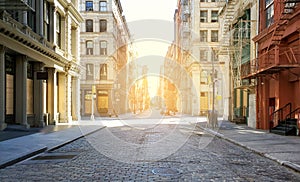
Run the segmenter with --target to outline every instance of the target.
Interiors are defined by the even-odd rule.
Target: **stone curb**
[[[203,126],[196,125],[196,126],[212,135],[226,140],[232,143],[240,146],[246,149],[256,153],[262,156],[272,160],[280,164],[281,165],[285,166],[295,171],[300,173],[300,166],[291,162],[287,161],[282,161],[268,154],[262,152],[258,150],[252,148],[241,143],[231,139],[227,137],[222,134],[207,128],[201,127]]]
[[[24,160],[39,154],[44,152],[47,151],[52,151],[64,146],[77,140],[86,136],[90,135],[103,129],[107,127],[105,126],[104,126],[100,128],[85,134],[83,134],[79,136],[61,143],[49,149],[45,146],[34,150],[25,154],[21,154],[20,157],[14,159],[8,160],[0,165],[0,169],[13,165]]]
[[[47,147],[45,146],[43,147],[41,147],[34,150],[30,152],[22,154],[18,157],[14,159],[9,159],[5,162],[1,164],[0,165],[0,169],[10,166],[24,160],[36,155],[37,155],[47,150]]]

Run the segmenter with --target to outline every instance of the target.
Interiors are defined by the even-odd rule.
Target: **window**
[[[93,11],[93,1],[86,1],[86,11]]]
[[[183,32],[183,38],[189,38],[190,34],[190,32]]]
[[[200,30],[200,42],[207,42],[207,30]]]
[[[93,55],[93,41],[89,40],[90,41],[86,41],[86,55]]]
[[[273,24],[274,20],[274,0],[266,0],[265,4],[266,10],[266,27],[268,27]]]
[[[217,2],[217,0],[211,0],[211,2]]]
[[[50,39],[50,24],[49,20],[50,14],[50,6],[49,2],[45,1],[44,2],[44,37],[47,38],[45,39],[49,41]]]
[[[86,19],[86,32],[93,32],[93,20],[88,19],[87,21]]]
[[[200,2],[208,2],[208,0],[200,0]]]
[[[207,75],[207,71],[205,70],[204,69],[201,73],[200,84],[207,84],[207,79],[208,79]]]
[[[100,80],[107,80],[107,64],[100,64]]]
[[[207,95],[207,92],[200,92],[200,96],[203,97],[207,97],[208,93]]]
[[[105,41],[100,41],[100,55],[107,55],[107,42]]]
[[[200,61],[207,61],[208,57],[207,59],[208,55],[208,51],[204,49],[200,49]]]
[[[86,80],[93,80],[94,78],[94,65],[92,64],[86,64]]]
[[[211,33],[211,42],[218,42],[218,30],[212,30]]]
[[[58,47],[61,47],[61,16],[57,11],[56,16],[56,43]]]
[[[200,11],[200,22],[207,22],[207,11]]]
[[[100,20],[100,32],[106,32],[107,30],[107,21],[105,20]]]
[[[99,8],[101,12],[103,12],[107,11],[107,2],[105,1],[100,1],[100,7]]]
[[[218,22],[218,11],[212,11],[211,14],[211,22]]]

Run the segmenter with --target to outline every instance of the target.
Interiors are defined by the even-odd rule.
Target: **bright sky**
[[[177,7],[177,0],[121,0],[123,11],[123,15],[125,15],[131,34],[134,40],[139,42],[139,46],[135,46],[138,48],[138,55],[143,56],[149,54],[149,50],[153,50],[153,54],[162,54],[162,56],[165,56],[168,47],[173,40],[174,28],[174,20],[173,22],[174,13]],[[159,43],[156,44],[167,44],[158,46],[162,48],[157,48],[157,45],[151,47],[147,46],[145,48],[145,40],[142,47],[140,41],[145,39],[156,39]],[[148,50],[147,52],[143,52],[144,50]]]
[[[173,21],[173,18],[177,3],[177,0],[121,0],[122,8],[123,6],[123,11],[125,16],[128,21],[134,21],[144,19],[161,19],[169,21]]]
[[[165,56],[169,47],[174,39],[174,14],[177,7],[177,0],[121,0],[123,11],[131,34],[133,39],[133,44],[136,49],[137,53],[137,60],[138,64],[147,65],[149,69],[148,73],[153,75],[159,75],[160,71],[160,65],[162,65]],[[157,89],[158,77],[149,76],[148,80],[151,87],[149,87],[150,95],[151,97],[155,96]]]

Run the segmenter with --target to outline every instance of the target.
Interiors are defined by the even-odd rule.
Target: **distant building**
[[[22,0],[2,0],[0,3],[0,100],[0,129],[4,129],[7,124],[15,124],[22,125],[27,128],[65,122],[69,122],[79,119],[79,57],[79,48],[80,24],[83,20],[78,10],[78,2],[75,0],[62,0],[58,1],[36,0],[20,1]]]
[[[92,111],[92,99],[95,99],[94,106],[95,116],[104,116],[111,115],[115,113],[123,113],[128,110],[126,98],[127,78],[128,69],[125,65],[129,62],[131,45],[130,35],[125,18],[122,14],[123,12],[121,4],[119,0],[95,1],[97,0],[80,0],[80,11],[84,19],[81,29],[81,38],[80,42],[81,48],[80,54],[81,58],[81,64],[82,68],[81,73],[81,114],[83,115],[90,116]],[[92,89],[93,85],[95,87],[94,94]]]

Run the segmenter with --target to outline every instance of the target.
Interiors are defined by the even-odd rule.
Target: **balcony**
[[[32,0],[0,0],[0,10],[30,10],[34,11],[34,1]]]
[[[261,76],[262,75],[277,73],[283,70],[284,69],[299,68],[300,66],[300,54],[297,50],[299,49],[299,46],[296,46],[292,48],[291,47],[277,48],[276,47],[262,54],[257,58],[243,64],[242,65],[242,71],[241,75],[242,79],[249,79]]]

